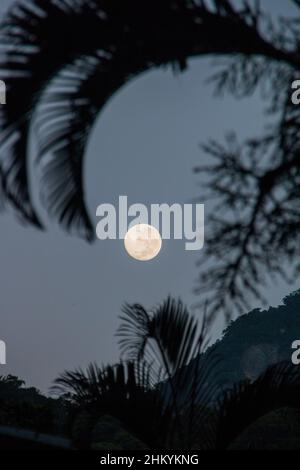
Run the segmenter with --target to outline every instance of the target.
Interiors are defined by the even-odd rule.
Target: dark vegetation
[[[262,312],[257,311],[242,317],[228,327],[222,340],[204,351],[208,338],[204,320],[201,326],[179,301],[169,299],[151,312],[138,305],[125,306],[118,333],[123,360],[114,366],[100,367],[92,363],[87,370],[66,371],[57,378],[53,390],[60,398],[46,398],[33,388],[25,388],[23,382],[14,377],[2,378],[0,382],[0,424],[30,428],[45,432],[64,435],[71,438],[75,448],[86,449],[183,449],[274,448],[300,448],[300,368],[292,365],[290,340],[300,328],[297,319],[300,294],[296,293],[285,300],[285,305]],[[245,361],[244,355],[254,347],[254,357]],[[256,347],[264,357],[256,356]]]
[[[34,387],[26,388],[25,382],[14,376],[9,375],[0,377],[0,425],[32,429],[39,432],[62,435],[66,433],[67,427],[68,404],[63,400],[50,398],[43,395]]]
[[[103,367],[93,364],[86,370],[65,371],[56,381],[55,390],[60,399],[45,398],[34,388],[27,389],[19,379],[10,376],[0,379],[0,425],[18,426],[71,436],[76,448],[160,448],[165,449],[298,448],[300,436],[300,369],[292,365],[289,357],[291,334],[299,333],[299,295],[287,299],[284,307],[263,312],[255,311],[229,326],[222,341],[207,350],[210,321],[221,311],[229,321],[237,313],[249,311],[252,299],[264,301],[262,292],[269,274],[289,280],[286,267],[294,281],[299,273],[300,195],[299,108],[291,103],[291,83],[297,76],[300,64],[299,14],[294,18],[271,19],[256,2],[245,1],[236,6],[229,0],[153,0],[149,1],[131,0],[30,0],[17,2],[2,22],[0,30],[0,73],[6,76],[7,105],[0,107],[1,201],[14,208],[21,219],[40,228],[44,227],[34,203],[28,177],[30,129],[35,122],[37,133],[37,164],[42,174],[42,200],[48,212],[68,231],[77,233],[91,242],[94,230],[86,207],[83,180],[84,153],[90,131],[98,114],[114,92],[136,75],[157,67],[171,67],[178,72],[185,70],[191,57],[210,55],[223,58],[215,78],[217,92],[230,92],[237,97],[251,95],[261,84],[273,126],[242,144],[232,133],[223,145],[212,140],[203,147],[213,163],[195,170],[205,174],[209,196],[218,201],[209,221],[205,253],[211,263],[201,271],[199,289],[204,315],[199,323],[180,302],[170,299],[150,312],[140,305],[126,305],[118,334],[122,357],[118,365]],[[281,435],[279,429],[293,430]],[[299,9],[299,0],[290,0]]]
[[[203,356],[204,361],[209,360],[209,354],[214,350],[222,359],[219,369],[216,374],[220,381],[230,388],[234,384],[246,379],[250,380],[254,380],[270,366],[283,361],[291,361],[292,350],[291,346],[294,340],[300,338],[300,292],[297,291],[283,299],[282,304],[276,307],[270,307],[266,310],[262,310],[256,309],[240,317],[236,321],[232,321],[224,331],[222,338],[213,345]]]

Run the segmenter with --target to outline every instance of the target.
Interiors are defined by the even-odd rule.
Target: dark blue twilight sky
[[[193,293],[197,271],[195,264],[199,257],[198,253],[185,251],[182,241],[165,242],[160,257],[149,263],[139,263],[129,258],[124,250],[122,241],[97,242],[91,246],[80,240],[69,236],[51,224],[46,234],[19,225],[14,216],[6,213],[0,217],[1,234],[0,255],[0,338],[7,342],[7,366],[1,366],[0,375],[11,373],[23,377],[28,383],[46,391],[53,380],[62,370],[80,366],[84,367],[91,361],[104,363],[117,361],[118,355],[117,341],[114,335],[123,302],[140,302],[149,307],[161,301],[169,294],[180,296],[190,306],[198,300]],[[150,72],[129,83],[112,98],[100,116],[92,134],[86,158],[85,179],[89,209],[96,223],[96,207],[103,202],[116,203],[119,195],[128,195],[130,203],[187,203],[199,193],[198,180],[191,170],[204,159],[198,144],[212,137],[222,139],[227,131],[234,130],[242,138],[258,134],[266,122],[259,94],[238,102],[229,97],[222,99],[213,99],[213,88],[203,82],[212,74],[211,59],[198,59],[190,62],[188,71],[175,77],[171,70]],[[264,0],[263,5],[275,15],[279,12],[293,13],[292,1]],[[291,288],[282,283],[268,290],[270,304],[276,305]],[[13,0],[0,0],[0,15],[12,4]],[[221,318],[215,329],[215,339],[221,334],[222,322]]]

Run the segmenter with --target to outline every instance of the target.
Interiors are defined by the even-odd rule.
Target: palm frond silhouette
[[[57,378],[53,387],[53,392],[61,394],[74,408],[73,414],[85,412],[89,418],[91,428],[95,425],[101,416],[109,415],[120,420],[127,430],[131,432],[149,445],[160,447],[168,431],[167,427],[172,419],[169,410],[163,408],[160,399],[153,386],[150,367],[145,363],[141,362],[126,361],[113,366],[99,367],[95,364],[90,364],[86,371],[80,369],[73,371],[66,371]],[[158,428],[162,429],[159,440],[156,432]]]
[[[126,305],[118,333],[122,353],[126,356],[123,362],[113,367],[99,368],[95,365],[91,365],[86,372],[79,370],[62,374],[56,381],[54,390],[59,392],[79,410],[83,409],[92,413],[96,422],[100,415],[109,414],[118,419],[136,436],[153,448],[183,448],[188,449],[194,447],[211,411],[209,407],[210,398],[215,391],[215,387],[210,379],[218,359],[213,357],[209,364],[200,364],[200,355],[205,345],[205,321],[201,327],[188,312],[181,302],[173,299],[169,299],[150,313],[140,305]],[[202,446],[207,448],[212,445],[212,433],[207,431],[202,441]],[[191,360],[195,360],[191,366],[187,367]],[[202,409],[197,406],[200,400]]]
[[[122,322],[118,330],[119,342],[123,354],[128,354],[130,358],[147,361],[156,372],[157,380],[160,384],[160,391],[163,395],[166,406],[172,410],[175,418],[176,437],[180,439],[181,445],[191,448],[197,435],[209,410],[209,402],[218,384],[210,379],[215,367],[220,358],[212,356],[210,362],[202,364],[199,357],[206,347],[209,341],[207,320],[205,314],[200,324],[188,311],[181,301],[169,298],[151,311],[147,311],[144,307],[138,304],[126,305],[123,310]],[[202,414],[195,413],[199,399],[203,407]],[[206,386],[209,381],[210,386]]]

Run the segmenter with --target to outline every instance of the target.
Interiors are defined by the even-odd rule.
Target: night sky
[[[0,252],[0,338],[7,343],[7,366],[1,366],[0,375],[11,373],[24,378],[28,384],[46,391],[56,376],[65,369],[71,369],[78,366],[85,367],[91,360],[102,364],[111,363],[118,360],[118,349],[115,334],[122,303],[140,302],[148,308],[162,301],[170,294],[181,297],[188,306],[194,305],[198,299],[193,293],[197,274],[196,263],[202,253],[185,251],[182,241],[164,241],[161,253],[155,260],[148,263],[136,262],[125,253],[122,241],[97,241],[92,245],[68,235],[46,218],[44,210],[39,206],[49,230],[44,233],[20,225],[13,214],[6,212],[0,216],[1,237]],[[204,155],[198,145],[211,137],[222,140],[228,131],[235,130],[241,139],[259,134],[269,119],[262,113],[265,106],[259,93],[248,99],[237,101],[229,97],[219,99],[213,98],[213,87],[204,82],[215,70],[212,66],[215,58],[190,60],[188,70],[182,74],[176,75],[169,69],[150,72],[129,83],[112,98],[100,115],[91,137],[85,161],[85,183],[89,211],[96,225],[96,207],[103,202],[117,204],[119,195],[127,195],[130,203],[186,203],[198,196],[201,190],[199,177],[193,174],[193,168],[203,162]],[[266,0],[262,3],[274,14],[293,12],[292,2],[279,0]],[[268,289],[269,304],[275,305],[293,288],[282,283]],[[38,185],[34,182],[37,176],[31,171],[34,195],[38,198]],[[222,323],[222,318],[215,327],[215,339],[221,335]],[[14,1],[1,0],[0,14]],[[34,131],[32,141],[32,162],[34,159]]]

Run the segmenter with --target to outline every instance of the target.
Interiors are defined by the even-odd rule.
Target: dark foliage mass
[[[220,411],[218,415],[216,431],[216,447],[219,449],[225,449],[229,447],[239,435],[253,423],[260,418],[275,410],[290,408],[299,411],[300,401],[299,402],[300,380],[299,370],[291,365],[291,363],[285,362],[271,367],[253,383],[242,383],[238,384],[223,396],[220,406]]]
[[[93,239],[93,228],[86,208],[83,183],[84,153],[90,132],[97,115],[114,92],[134,76],[157,67],[170,66],[179,71],[186,68],[190,57],[207,55],[226,56],[229,61],[215,78],[218,91],[227,91],[238,97],[251,94],[260,83],[264,88],[270,111],[274,112],[278,123],[265,134],[251,139],[243,146],[232,135],[225,146],[212,141],[203,148],[216,162],[204,170],[210,175],[209,188],[219,202],[209,223],[210,233],[207,239],[207,253],[214,261],[201,277],[201,293],[207,292],[211,315],[223,310],[229,318],[235,309],[245,311],[254,297],[263,300],[261,289],[267,273],[285,276],[284,265],[288,261],[293,263],[299,253],[299,189],[298,109],[290,103],[290,85],[299,67],[299,18],[290,19],[284,18],[273,23],[256,2],[241,2],[240,8],[228,0],[150,0],[73,0],[24,0],[16,2],[1,24],[0,76],[6,79],[8,93],[7,104],[0,109],[2,200],[15,208],[21,219],[42,228],[42,223],[33,202],[28,173],[29,164],[28,145],[32,122],[36,123],[38,150],[37,164],[42,174],[41,195],[48,212],[68,231],[74,231],[89,240]],[[298,0],[291,0],[296,7],[300,7]]]
[[[300,369],[292,365],[290,361],[280,361],[268,367],[254,378],[246,378],[222,387],[221,371],[224,360],[214,348],[202,355],[208,337],[205,318],[202,327],[180,302],[169,299],[161,305],[148,312],[142,305],[126,305],[118,333],[124,361],[116,366],[99,368],[94,364],[86,371],[65,372],[57,379],[55,389],[70,403],[74,413],[73,428],[77,446],[105,448],[105,425],[109,436],[116,435],[115,428],[119,425],[124,437],[123,445],[118,439],[118,449],[124,449],[128,443],[128,433],[140,447],[155,449],[178,449],[192,450],[225,449],[237,444],[236,440],[252,425],[269,414],[278,410],[296,410],[296,415],[300,410]],[[260,437],[269,442],[271,437],[266,429]],[[99,430],[102,442],[96,441]],[[273,420],[272,424],[276,429],[277,422]]]
[[[53,390],[60,398],[47,398],[33,387],[27,388],[23,381],[14,376],[0,377],[0,427],[7,426],[32,430],[71,438],[74,448],[108,450],[162,449],[201,450],[240,448],[300,448],[300,368],[292,365],[289,355],[291,351],[286,336],[291,335],[288,330],[279,341],[282,349],[281,353],[262,364],[254,357],[254,362],[244,362],[241,345],[245,331],[249,332],[249,346],[259,345],[266,355],[271,351],[270,347],[274,345],[274,333],[269,332],[270,326],[277,330],[281,325],[281,320],[285,313],[290,329],[296,331],[298,323],[292,314],[298,311],[300,292],[286,299],[284,305],[276,312],[254,312],[233,322],[228,328],[222,341],[204,351],[208,340],[207,324],[205,317],[200,325],[179,300],[168,299],[150,311],[137,304],[125,306],[118,334],[122,353],[122,361],[116,365],[100,367],[93,363],[85,370],[66,371],[57,378]],[[245,369],[235,376],[231,372],[246,365]]]
[[[34,387],[29,388],[25,386],[25,382],[17,377],[10,375],[6,376],[0,376],[0,425],[25,428],[40,432],[56,434],[63,434],[67,432],[68,420],[68,404],[62,400],[57,400],[44,396]]]
[[[208,361],[213,351],[222,359],[214,371],[214,378],[229,389],[235,384],[247,380],[254,381],[269,367],[281,362],[290,362],[293,350],[291,347],[296,338],[300,337],[300,292],[297,291],[283,299],[282,304],[276,307],[271,307],[266,310],[255,309],[231,322],[223,332],[222,338],[207,349],[201,360]]]
[[[81,370],[63,373],[57,380],[55,390],[63,393],[63,397],[71,401],[80,414],[89,414],[89,434],[101,416],[108,414],[120,420],[127,429],[152,448],[166,448],[179,442],[183,449],[190,447],[196,438],[197,430],[211,412],[205,405],[209,400],[213,387],[201,389],[201,385],[209,378],[216,360],[212,360],[208,366],[201,366],[198,359],[205,344],[205,320],[201,328],[197,322],[188,312],[181,302],[169,299],[150,313],[140,305],[125,305],[119,332],[123,362],[115,366],[99,368],[95,365],[91,365],[87,372]],[[191,370],[184,367],[193,359],[195,360]],[[208,447],[209,433],[201,444]],[[197,412],[200,396],[202,412]]]

